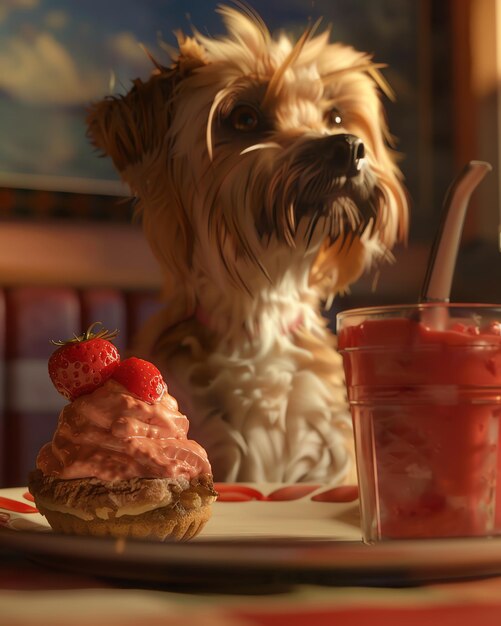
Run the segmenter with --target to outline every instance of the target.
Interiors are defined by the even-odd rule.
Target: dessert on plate
[[[189,423],[187,417],[181,414],[158,369],[149,362],[133,357],[121,361],[117,349],[110,341],[116,333],[109,333],[103,329],[95,333],[93,324],[86,333],[67,342],[57,342],[58,348],[49,359],[49,374],[57,390],[70,401],[61,412],[52,441],[44,445],[38,454],[35,471],[30,474],[29,487],[37,507],[55,531],[84,535],[187,540],[199,533],[211,515],[211,506],[218,494],[214,491],[211,468],[206,452],[199,444],[187,438]]]

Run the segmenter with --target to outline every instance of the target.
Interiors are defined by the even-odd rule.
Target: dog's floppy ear
[[[116,168],[122,173],[129,166],[141,161],[145,155],[156,151],[166,135],[172,118],[173,94],[180,82],[195,69],[205,64],[205,51],[195,39],[178,34],[179,55],[172,66],[168,68],[159,64],[151,57],[155,67],[150,78],[145,83],[140,79],[134,80],[132,89],[124,96],[109,96],[91,106],[87,116],[88,135],[94,145],[112,159]]]

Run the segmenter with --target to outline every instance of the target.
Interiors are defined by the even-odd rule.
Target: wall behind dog
[[[412,215],[409,246],[395,251],[396,266],[382,269],[379,283],[381,287],[373,294],[369,276],[355,287],[353,295],[345,304],[350,306],[361,301],[374,303],[386,301],[397,302],[399,294],[408,294],[413,301],[419,291],[432,240],[437,227],[444,196],[453,177],[472,159],[485,160],[492,164],[493,170],[472,196],[461,242],[451,296],[452,300],[467,302],[501,302],[500,209],[501,65],[501,2],[497,0],[476,0],[450,1],[429,0],[419,3],[421,24],[419,50],[419,82],[416,94],[421,101],[420,123],[410,122],[416,132],[423,132],[424,139],[416,144],[419,151],[418,186],[409,185],[412,201]],[[408,175],[409,160],[404,158],[401,169]],[[406,281],[410,289],[400,290],[402,280]]]
[[[140,44],[165,63],[167,46],[174,44],[173,31],[179,28],[190,33],[192,26],[213,36],[223,31],[215,0],[120,0],[73,2],[62,0],[40,0],[9,4],[0,11],[0,184],[0,284],[37,283],[116,286],[126,288],[160,289],[161,277],[137,225],[129,225],[133,209],[108,159],[100,159],[86,139],[84,118],[87,104],[109,93],[125,93],[132,78],[147,76],[152,66]],[[351,294],[337,302],[338,308],[373,302],[411,301],[417,296],[433,231],[437,225],[440,205],[449,181],[459,166],[457,145],[466,134],[475,136],[476,130],[462,126],[463,135],[457,133],[456,104],[466,67],[457,72],[458,49],[476,50],[476,41],[461,39],[462,29],[472,22],[471,7],[497,4],[496,0],[465,1],[425,0],[256,0],[251,3],[274,32],[281,29],[300,35],[307,24],[322,16],[321,28],[331,27],[332,38],[372,53],[376,62],[388,65],[383,72],[397,99],[384,101],[412,202],[412,217],[409,245],[395,251],[396,263],[370,275],[353,287]],[[486,228],[478,230],[470,228],[467,247],[460,257],[460,279],[454,284],[458,297],[501,297],[492,282],[475,280],[476,275],[485,276]],[[472,139],[459,158],[484,158]],[[482,204],[493,204],[492,193]]]

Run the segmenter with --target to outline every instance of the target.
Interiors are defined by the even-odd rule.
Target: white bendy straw
[[[445,198],[440,224],[431,250],[420,298],[422,303],[438,303],[449,302],[452,283],[460,241],[469,200],[472,193],[492,167],[489,163],[481,161],[470,161],[451,184]]]

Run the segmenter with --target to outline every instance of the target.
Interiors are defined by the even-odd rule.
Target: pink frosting
[[[166,392],[161,400],[153,404],[146,403],[127,391],[123,386],[113,380],[109,380],[92,393],[81,396],[64,408],[59,416],[58,425],[52,441],[43,446],[37,458],[37,466],[44,474],[63,479],[94,477],[107,481],[135,478],[182,478],[191,479],[203,473],[211,473],[211,468],[205,451],[197,442],[187,439],[189,420],[179,412],[176,400]]]

